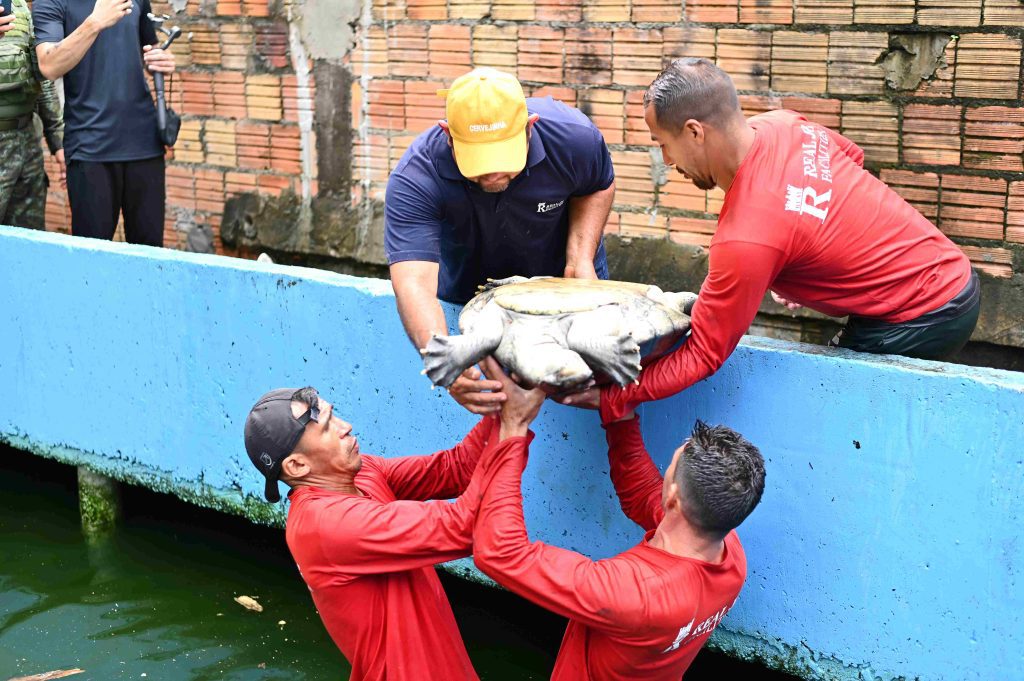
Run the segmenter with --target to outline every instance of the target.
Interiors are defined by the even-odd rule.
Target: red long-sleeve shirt
[[[642,372],[639,386],[609,387],[602,390],[602,421],[617,420],[637,404],[673,395],[718,370],[746,332],[769,288],[787,299],[832,316],[857,315],[896,323],[911,320],[948,302],[966,286],[970,276],[970,263],[965,254],[912,206],[863,168],[863,152],[852,141],[791,111],[772,111],[748,119],[757,135],[726,194],[709,252],[709,271],[693,309],[690,339],[679,349],[650,366]]]
[[[495,416],[483,419],[457,447],[431,455],[388,459],[366,455],[354,482],[364,497],[303,486],[291,492],[285,538],[329,634],[352,665],[352,681],[422,681],[426,680],[463,681],[477,679],[458,630],[454,617],[433,565],[471,554],[473,524],[480,497],[482,468],[477,462],[501,452]],[[462,493],[454,503],[424,500],[450,498]]]
[[[552,676],[553,681],[678,681],[715,627],[734,604],[746,576],[745,556],[735,531],[727,535],[722,561],[713,564],[670,554],[648,543],[664,513],[661,502],[662,477],[649,458],[640,435],[638,419],[607,426],[611,475],[624,512],[648,532],[641,543],[616,557],[596,562],[575,552],[528,540],[522,509],[521,474],[527,459],[528,439],[518,438],[499,456],[488,458],[485,489],[474,530],[474,559],[481,570],[513,592],[570,619]]]

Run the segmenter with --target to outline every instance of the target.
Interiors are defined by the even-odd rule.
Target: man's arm
[[[545,398],[541,390],[525,391],[512,382],[491,357],[483,362],[487,373],[502,382],[509,401],[502,409],[499,435],[502,447],[483,460],[478,468],[483,492],[473,534],[475,564],[484,572],[510,590],[554,612],[600,628],[613,630],[632,629],[642,624],[632,613],[638,613],[636,594],[630,591],[628,581],[620,575],[613,560],[596,563],[577,553],[529,540],[522,511],[521,476],[525,466],[532,436],[528,429]]]
[[[634,417],[604,425],[608,447],[610,475],[624,514],[645,530],[655,529],[664,516],[661,496],[662,492],[663,477],[651,459],[643,441],[638,417]]]
[[[401,261],[390,265],[391,279],[400,318],[408,336],[418,350],[424,348],[434,334],[448,335],[447,323],[437,297],[438,264],[434,262],[416,261]],[[470,412],[482,415],[496,413],[505,397],[500,391],[500,384],[482,378],[481,372],[475,367],[469,367],[448,389],[449,395]]]
[[[363,575],[414,569],[468,556],[471,552],[474,519],[479,505],[485,467],[477,467],[467,488],[454,502],[401,500],[389,503],[383,503],[370,499],[343,498],[336,501],[321,515],[321,549],[327,559],[352,574]],[[503,450],[513,445],[493,438],[482,456],[481,465],[491,457],[502,455]]]
[[[618,420],[641,403],[661,399],[675,394],[718,370],[734,349],[754,318],[766,291],[782,267],[784,254],[772,247],[741,242],[727,242],[712,246],[709,258],[709,271],[692,311],[690,337],[678,350],[656,361],[641,373],[639,385],[632,385],[622,388],[612,385],[601,389],[600,406],[602,424]],[[565,403],[573,404],[571,397]]]
[[[397,262],[390,265],[391,282],[395,294],[398,312],[407,335],[417,349],[423,348],[434,334],[447,335],[448,329],[444,314],[437,297],[439,265],[435,262],[410,260]]]
[[[40,70],[45,79],[53,80],[62,77],[76,66],[92,46],[100,32],[114,25],[132,11],[132,0],[97,0],[93,10],[86,19],[71,35],[61,38],[63,27],[63,17],[60,10],[55,3],[36,3],[33,8],[33,16],[39,42],[36,49]]]
[[[636,595],[630,588],[629,580],[622,578],[613,559],[597,563],[575,552],[529,540],[522,511],[521,474],[526,464],[528,444],[524,437],[511,440],[516,445],[502,450],[501,455],[487,461],[486,486],[477,516],[473,537],[474,562],[480,570],[511,591],[555,613],[601,629],[615,631],[630,630],[641,625],[637,618]]]
[[[497,437],[496,431],[498,420],[496,416],[487,416],[482,419],[459,444],[453,448],[424,456],[409,456],[383,460],[387,481],[397,498],[411,500],[447,499],[463,493],[470,481],[484,450],[493,437]]]
[[[604,138],[598,129],[592,124],[577,137],[574,146],[575,152],[573,166],[576,172],[575,185],[569,204],[569,230],[566,249],[566,266],[564,272],[565,278],[583,278],[596,279],[597,275],[593,264],[614,199],[614,168]]]
[[[594,261],[614,199],[615,188],[614,181],[608,187],[586,196],[571,197],[569,208],[569,230],[566,251],[566,265],[564,273],[565,278],[580,278],[597,279],[594,265]]]
[[[36,112],[40,117],[43,124],[44,135],[49,151],[54,154],[63,149],[63,138],[64,126],[61,105],[53,82],[49,80],[44,80],[40,83],[41,93],[36,104]]]

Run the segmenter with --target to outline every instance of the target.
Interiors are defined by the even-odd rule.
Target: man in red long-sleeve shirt
[[[596,562],[575,552],[529,540],[523,519],[521,481],[530,438],[524,426],[500,453],[486,460],[483,495],[474,529],[474,559],[478,567],[507,589],[570,619],[552,676],[552,681],[678,681],[713,630],[734,604],[746,576],[746,560],[735,529],[760,501],[764,483],[764,462],[757,448],[723,425],[712,428],[698,422],[690,439],[674,453],[663,480],[644,447],[637,419],[631,412],[626,419],[606,425],[611,476],[624,513],[647,531],[642,543],[614,557]],[[487,376],[501,380],[509,400],[521,400],[522,389],[505,377],[490,357],[484,365]],[[545,395],[537,389],[529,394],[539,402]]]
[[[278,480],[291,487],[286,541],[329,634],[352,665],[352,681],[477,681],[450,607],[433,565],[471,555],[472,527],[480,495],[482,467],[478,464],[514,445],[506,431],[532,419],[537,409],[518,400],[507,401],[500,416],[485,417],[457,447],[431,455],[388,459],[361,454],[350,424],[335,416],[331,404],[320,398],[314,388],[273,390],[262,397],[251,410],[245,424],[245,445],[251,461],[266,478],[265,497],[273,503],[279,500]],[[455,503],[425,500],[449,498],[460,494]]]
[[[709,253],[709,271],[692,312],[692,334],[680,349],[647,368],[635,386],[605,389],[601,397],[602,421],[614,420],[639,403],[673,395],[718,370],[749,327],[766,292],[791,308],[803,305],[834,317],[849,315],[849,321],[832,343],[859,351],[896,354],[928,359],[947,359],[961,349],[974,329],[980,307],[980,286],[965,254],[912,206],[863,168],[863,152],[848,139],[791,111],[773,111],[745,119],[729,75],[705,59],[677,59],[653,81],[644,98],[645,120],[666,161],[702,190],[721,187],[726,193]],[[593,403],[593,395],[574,398],[567,403]]]

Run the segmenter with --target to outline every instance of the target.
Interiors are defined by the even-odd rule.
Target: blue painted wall
[[[716,646],[815,678],[1024,679],[1024,594],[1019,575],[1024,563],[1024,375],[891,358],[877,358],[749,337],[717,375],[677,397],[642,409],[649,447],[662,467],[697,417],[734,427],[760,446],[768,461],[768,487],[761,506],[740,530],[750,565],[750,578],[737,606],[715,634]],[[24,448],[272,522],[258,498],[261,479],[247,461],[241,439],[241,422],[255,398],[271,387],[315,384],[355,426],[364,451],[389,456],[432,451],[456,441],[475,421],[440,391],[432,391],[400,327],[388,282],[364,280],[317,271],[0,228],[0,438]],[[526,477],[527,519],[533,537],[602,557],[631,546],[642,534],[620,514],[607,474],[603,437],[594,413],[545,406]]]

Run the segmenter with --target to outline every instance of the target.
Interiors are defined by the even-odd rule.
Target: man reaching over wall
[[[637,417],[631,412],[621,420],[606,425],[611,476],[624,513],[647,531],[642,543],[618,556],[595,562],[578,553],[529,540],[523,519],[521,481],[529,444],[528,423],[508,435],[520,437],[487,461],[484,490],[474,530],[474,559],[478,567],[507,589],[570,619],[552,675],[553,681],[678,681],[719,622],[735,603],[746,576],[746,559],[735,529],[761,501],[765,475],[763,458],[756,447],[725,426],[708,427],[698,421],[690,438],[674,453],[663,480],[644,447]],[[504,375],[492,357],[484,362],[486,374],[499,379],[510,401],[545,399],[542,390],[523,391]]]
[[[671,396],[718,370],[749,327],[766,292],[791,308],[803,305],[832,316],[849,316],[849,321],[831,343],[862,352],[898,354],[927,359],[947,359],[963,347],[975,327],[980,307],[980,286],[965,254],[912,206],[863,168],[863,152],[846,138],[791,111],[771,111],[745,120],[730,76],[706,59],[679,59],[668,66],[653,82],[644,97],[645,117],[653,139],[661,148],[664,161],[704,191],[720,186],[726,193],[709,253],[709,271],[692,311],[692,332],[687,342],[678,350],[645,369],[637,386],[604,388],[599,401],[604,423],[619,419],[639,403]],[[595,391],[566,399],[571,404],[596,406]]]
[[[601,133],[583,113],[551,98],[526,98],[515,76],[483,67],[456,79],[447,93],[446,120],[420,135],[410,146],[389,178],[385,200],[385,247],[398,308],[405,329],[416,348],[424,348],[432,335],[449,333],[438,299],[464,305],[488,278],[541,275],[586,278],[608,278],[602,235],[614,197],[614,175],[610,156]],[[496,381],[480,380],[480,371],[472,366],[448,389],[453,398],[473,413],[495,413],[504,397]]]
[[[245,426],[245,445],[252,463],[266,478],[265,498],[273,503],[279,500],[278,480],[290,486],[286,541],[327,630],[352,666],[351,681],[461,681],[477,679],[433,565],[470,555],[473,523],[478,504],[484,460],[515,444],[510,435],[531,421],[540,405],[521,399],[508,399],[500,415],[484,417],[457,447],[431,455],[387,459],[361,454],[350,424],[333,414],[333,407],[312,388],[274,390],[261,397],[248,415]],[[458,496],[454,503],[427,500]]]

